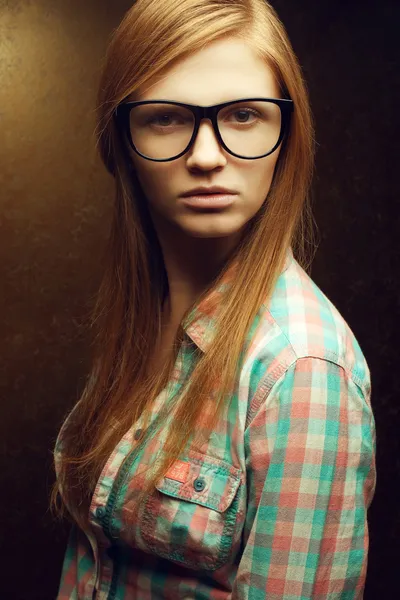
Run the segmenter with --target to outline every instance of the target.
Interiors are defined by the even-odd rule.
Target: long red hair
[[[129,166],[112,118],[113,112],[119,103],[154,76],[162,72],[174,62],[200,49],[207,43],[234,35],[250,44],[272,70],[280,87],[282,97],[290,97],[294,103],[290,129],[280,153],[269,192],[262,207],[246,228],[246,235],[210,288],[217,285],[234,261],[237,270],[218,313],[217,325],[218,333],[208,351],[200,356],[189,382],[175,407],[176,418],[166,446],[143,493],[149,493],[156,482],[180,454],[197,427],[204,402],[210,395],[217,376],[220,391],[209,425],[217,420],[237,375],[240,354],[249,329],[260,306],[268,302],[290,246],[298,262],[307,270],[312,261],[314,225],[311,209],[310,190],[313,171],[315,146],[313,121],[306,87],[300,66],[283,25],[272,6],[264,0],[137,0],[113,33],[104,62],[98,93],[96,136],[102,162],[115,181],[115,202],[110,238],[104,255],[105,271],[89,323],[93,338],[92,368],[79,401],[64,428],[57,480],[52,492],[52,505],[62,514],[64,508],[83,527],[87,525],[89,504],[98,478],[106,460],[121,437],[141,416],[148,418],[153,401],[170,379],[183,330],[178,331],[170,361],[160,373],[151,377],[146,376],[146,366],[152,355],[160,331],[162,303],[168,287],[161,251],[142,191],[134,172]],[[192,305],[182,320],[189,323]]]

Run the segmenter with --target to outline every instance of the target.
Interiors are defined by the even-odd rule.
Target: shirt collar
[[[228,269],[219,285],[211,290],[192,310],[188,316],[186,321],[192,321],[189,326],[183,324],[183,328],[192,341],[198,346],[201,351],[206,352],[213,340],[216,332],[215,324],[222,298],[224,294],[232,282],[238,267],[238,263],[236,260]],[[288,268],[294,257],[291,247],[287,251],[285,263],[282,273]]]

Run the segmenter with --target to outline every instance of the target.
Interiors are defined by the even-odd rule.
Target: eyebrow
[[[195,104],[197,103],[186,102],[182,100],[178,100],[169,98],[149,98],[140,100],[136,100],[128,99],[129,97],[124,101],[129,102],[171,102],[180,104],[184,104],[194,106],[199,106],[203,107],[214,106],[227,103],[241,101],[252,100],[278,100],[283,98],[279,96],[259,96],[242,96],[214,103],[213,104],[201,105]]]

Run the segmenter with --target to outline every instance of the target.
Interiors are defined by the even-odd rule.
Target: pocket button
[[[193,485],[196,491],[200,491],[204,490],[206,483],[205,485],[205,480],[202,478],[198,478],[194,481]]]

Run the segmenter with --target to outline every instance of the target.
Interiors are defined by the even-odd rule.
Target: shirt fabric
[[[57,600],[349,600],[362,599],[366,574],[369,538],[367,512],[374,495],[376,480],[375,460],[376,448],[375,423],[370,401],[371,387],[369,368],[355,336],[336,308],[297,262],[290,248],[270,301],[259,310],[251,328],[234,394],[202,453],[194,451],[189,445],[141,507],[134,500],[144,480],[143,470],[166,440],[171,421],[160,416],[161,408],[169,403],[189,376],[201,351],[206,353],[215,333],[215,304],[231,281],[232,271],[228,271],[221,285],[196,306],[194,323],[186,329],[175,365],[170,389],[165,388],[156,399],[149,426],[144,432],[140,420],[123,436],[106,463],[97,484],[90,507],[90,532],[72,526],[63,566]],[[55,460],[62,449],[62,429],[56,445]]]

